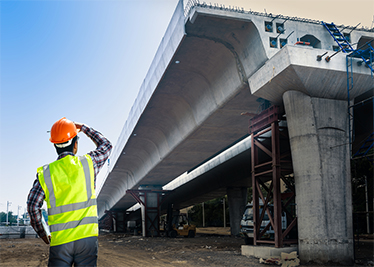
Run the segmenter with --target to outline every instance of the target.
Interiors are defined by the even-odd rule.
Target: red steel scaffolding
[[[279,112],[279,107],[275,106],[271,106],[250,120],[249,125],[249,132],[251,136],[252,147],[251,151],[252,171],[253,223],[254,223],[253,240],[254,245],[265,244],[274,244],[277,248],[281,247],[285,244],[297,243],[297,239],[289,239],[290,231],[297,225],[297,219],[295,209],[295,189],[293,181],[293,172],[291,154],[287,127],[283,126]],[[265,226],[261,225],[266,212],[271,221]],[[270,226],[274,231],[274,238],[267,238],[265,234],[269,232]],[[282,213],[287,219],[286,229],[282,229]],[[281,194],[281,179],[287,187]],[[259,197],[261,199],[264,206],[260,209]]]

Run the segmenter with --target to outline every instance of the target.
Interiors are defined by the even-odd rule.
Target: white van
[[[240,228],[245,240],[245,244],[248,245],[253,244],[253,202],[247,204],[241,221]],[[260,227],[260,231],[261,231],[271,222],[266,211]],[[270,227],[266,232],[263,237],[264,238],[268,238],[273,239],[274,237],[274,231],[271,226]],[[282,217],[282,230],[285,230],[287,227],[287,220],[285,215],[283,212]],[[259,214],[261,215],[263,208],[263,203],[261,199],[259,201],[260,209]],[[272,212],[272,205],[269,205],[270,209],[271,214]]]

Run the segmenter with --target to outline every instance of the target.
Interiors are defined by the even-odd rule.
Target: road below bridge
[[[99,237],[99,252],[98,267],[141,266],[227,266],[268,266],[259,263],[258,259],[241,255],[241,246],[244,243],[242,238],[229,236],[229,228],[199,228],[196,238],[187,238],[179,237],[174,239],[161,237],[156,238],[137,236],[131,236],[123,234],[110,234],[102,233]],[[48,258],[48,246],[44,244],[42,240],[38,238],[28,238],[26,239],[0,239],[0,266],[47,266]],[[356,246],[356,266],[368,265],[369,261],[373,261],[373,239],[360,238],[360,246]],[[307,265],[309,267],[322,265]]]

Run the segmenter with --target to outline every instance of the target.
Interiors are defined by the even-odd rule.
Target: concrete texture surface
[[[302,262],[308,262],[316,259],[326,263],[330,261],[349,265],[353,260],[353,243],[352,206],[350,176],[347,105],[346,101],[317,98],[309,96],[297,91],[287,91],[284,95],[284,100],[289,132],[295,178],[300,258]]]

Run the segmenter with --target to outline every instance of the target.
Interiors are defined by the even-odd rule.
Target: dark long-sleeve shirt
[[[112,146],[109,140],[104,137],[101,133],[85,125],[81,126],[81,131],[85,133],[89,137],[90,137],[97,147],[94,151],[87,153],[91,158],[93,163],[94,173],[95,189],[96,187],[96,178],[99,172],[108,158],[112,149]],[[42,224],[42,217],[41,208],[43,204],[45,198],[45,194],[41,186],[37,177],[30,192],[28,196],[27,205],[31,225],[35,230],[40,237],[46,236]],[[74,156],[74,154],[70,152],[64,152],[59,155],[57,159],[58,160],[68,155]]]

